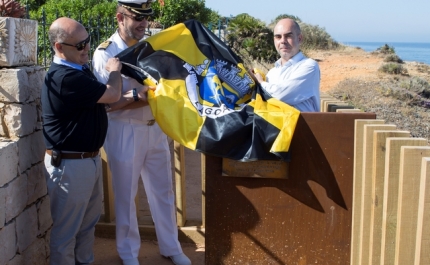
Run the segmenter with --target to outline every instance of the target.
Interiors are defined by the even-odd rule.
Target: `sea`
[[[394,47],[395,53],[404,61],[412,61],[424,63],[430,65],[430,43],[418,43],[396,42],[350,42],[340,42],[343,44],[348,46],[359,47],[368,52],[371,52],[386,44],[387,44],[391,47]]]

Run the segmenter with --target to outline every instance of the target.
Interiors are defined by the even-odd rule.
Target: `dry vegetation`
[[[413,137],[421,137],[429,139],[430,135],[430,105],[428,99],[424,98],[418,94],[407,90],[400,87],[400,82],[396,80],[372,81],[368,81],[357,79],[347,79],[342,81],[333,89],[327,92],[331,95],[367,112],[373,112],[377,114],[377,119],[383,119],[386,123],[395,124],[398,129],[410,131]]]
[[[398,74],[391,74],[382,70],[385,65],[396,63],[386,59],[387,55],[379,53],[367,53],[360,49],[348,47],[337,51],[325,52],[311,52],[310,56],[319,61],[322,74],[321,89],[331,95],[367,112],[373,112],[377,114],[377,118],[396,125],[398,129],[410,131],[413,137],[430,138],[430,65],[414,62],[404,62],[400,64],[402,71]]]

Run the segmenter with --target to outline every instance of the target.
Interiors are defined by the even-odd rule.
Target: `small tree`
[[[327,50],[331,49],[335,49],[339,47],[339,43],[334,40],[327,32],[324,28],[320,27],[317,25],[313,25],[301,22],[299,23],[303,37],[303,41],[301,46],[301,50],[305,51],[314,49]]]
[[[84,25],[92,36],[91,47],[93,49],[110,36],[117,26],[114,23],[115,12],[117,4],[117,0],[76,0],[72,1],[68,0],[48,0],[36,10],[30,10],[30,18],[39,21],[38,42],[38,59],[40,64],[45,65],[49,65],[49,61],[45,62],[44,58],[51,57],[52,51],[48,39],[47,32],[45,31],[56,18],[65,16],[75,19]],[[115,26],[107,26],[113,24]]]
[[[273,29],[278,21],[285,18],[289,18],[299,23],[300,21],[301,23],[301,19],[298,17],[293,15],[285,14],[280,14],[282,15],[278,15],[274,20],[272,20],[268,27],[272,29]]]
[[[117,4],[117,1],[113,0],[76,0],[72,1],[68,0],[48,0],[41,6],[35,10],[30,10],[30,17],[34,19],[41,19],[43,10],[46,14],[46,21],[49,23],[55,20],[56,18],[64,16],[70,17],[80,21],[83,24],[87,24],[90,18],[99,18],[114,17]]]
[[[265,23],[245,13],[237,16],[231,20],[228,26],[227,44],[237,53],[245,57],[249,57],[253,60],[268,62],[274,62],[278,56],[273,44],[273,34],[272,30],[266,27]]]
[[[205,0],[164,0],[164,5],[163,5],[156,1],[152,5],[154,12],[154,16],[155,20],[162,24],[166,28],[185,21],[191,19],[197,20],[206,26],[214,17],[213,11],[205,6]]]

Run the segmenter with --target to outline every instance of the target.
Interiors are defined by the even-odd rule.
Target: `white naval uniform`
[[[167,137],[156,123],[151,126],[147,125],[149,120],[154,119],[149,106],[127,110],[119,110],[108,113],[109,121],[107,136],[105,141],[104,148],[107,154],[109,166],[112,174],[116,220],[116,238],[117,250],[122,260],[138,257],[140,246],[140,239],[137,220],[136,207],[134,200],[137,193],[139,176],[143,181],[154,223],[161,255],[170,256],[181,254],[182,250],[178,238],[178,231],[176,223],[174,196],[172,181],[171,160]],[[107,82],[109,73],[105,69],[105,65],[108,59],[116,55],[128,47],[120,37],[118,31],[110,37],[111,44],[105,49],[96,49],[93,58],[93,71],[99,81],[103,83]],[[123,76],[123,91],[131,90],[127,77]]]

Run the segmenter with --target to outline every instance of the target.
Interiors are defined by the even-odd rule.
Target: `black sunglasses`
[[[131,15],[124,13],[120,13],[123,15],[133,19],[136,21],[140,22],[144,20],[145,20],[149,21],[151,17],[150,15]]]
[[[75,47],[78,51],[82,51],[91,40],[91,36],[89,35],[86,39],[80,42],[75,45],[70,44],[62,42],[59,43],[67,46]]]

